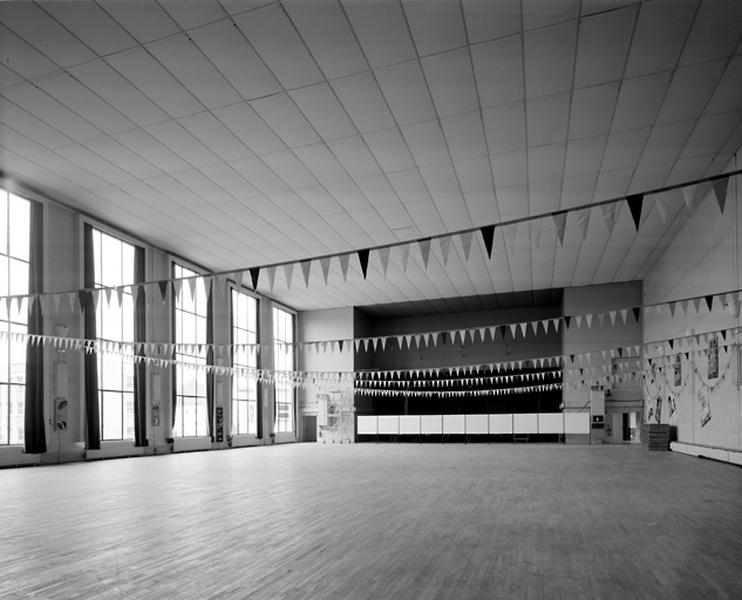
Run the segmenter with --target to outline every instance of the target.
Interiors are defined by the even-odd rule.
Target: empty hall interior
[[[0,599],[167,599],[742,598],[742,245],[738,151],[742,145],[742,3],[737,0],[28,0],[0,4]]]

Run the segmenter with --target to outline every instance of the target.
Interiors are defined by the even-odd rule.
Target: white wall
[[[740,319],[715,301],[711,312],[702,300],[700,312],[691,307],[685,314],[678,305],[674,317],[667,308],[660,313],[653,311],[646,317],[643,332],[649,356],[681,353],[681,384],[676,386],[673,369],[656,360],[654,370],[645,383],[646,418],[652,409],[652,422],[656,422],[657,399],[661,399],[660,422],[668,423],[677,428],[677,439],[681,442],[742,450],[742,396],[735,382],[737,358],[729,336],[726,341],[719,335],[715,336],[719,343],[719,378],[709,378],[706,333],[740,327]],[[740,177],[730,180],[725,212],[721,213],[713,192],[707,193],[669,246],[647,274],[644,287],[644,302],[648,304],[665,303],[686,298],[720,293],[740,289],[740,228],[742,215],[738,205]],[[690,335],[684,342],[679,339],[671,350],[664,341]]]

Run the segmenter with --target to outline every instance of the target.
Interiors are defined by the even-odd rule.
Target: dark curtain
[[[84,351],[85,393],[87,445],[87,450],[97,450],[101,448],[99,415],[97,354],[92,346]],[[96,325],[96,314],[94,298],[91,290],[80,295],[84,316],[84,336],[92,345],[97,338]],[[93,230],[90,225],[85,225],[84,232],[84,273],[85,287],[90,290],[94,287],[94,264]]]
[[[24,453],[45,453],[47,450],[45,434],[43,374],[44,376],[43,344],[32,344],[28,341],[26,348],[26,378],[24,420]],[[29,295],[43,293],[43,218],[42,205],[31,201],[30,224],[29,284]],[[40,299],[36,298],[29,304],[28,327],[28,334],[43,334],[43,318]]]
[[[206,334],[207,351],[206,362],[208,366],[214,366],[214,350],[213,345],[214,341],[213,318],[213,285],[209,288],[207,303]],[[214,412],[214,376],[213,369],[207,369],[206,378],[207,409],[208,415],[208,431],[212,442],[215,441]]]
[[[142,359],[135,361],[134,372],[134,411],[135,433],[135,446],[148,446],[147,436],[146,391],[146,362]],[[137,343],[146,341],[146,323],[145,319],[146,303],[144,288],[138,287],[135,297],[134,328],[135,339]],[[141,283],[145,281],[145,253],[143,248],[137,247],[135,251],[134,272],[134,283]],[[138,344],[135,353],[137,357],[144,357],[144,351]]]

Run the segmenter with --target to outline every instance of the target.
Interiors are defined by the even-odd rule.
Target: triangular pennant
[[[196,288],[197,278],[195,277],[189,277],[187,280],[192,300],[196,298]]]
[[[567,211],[561,211],[553,214],[552,215],[556,229],[557,236],[561,246],[563,243],[564,236],[566,225]]]
[[[698,298],[694,298],[692,301],[695,309],[696,314],[699,314],[700,310],[700,305],[701,299],[699,296]]]
[[[628,313],[628,309],[622,309],[620,310],[620,314],[622,321],[622,322],[625,326],[627,319]]]
[[[293,263],[288,263],[283,265],[287,288],[290,288],[293,273],[294,265]]]
[[[655,202],[655,206],[663,224],[667,221],[667,208],[664,199],[659,196],[655,196],[654,200]]]
[[[113,292],[113,288],[109,287],[105,287],[104,290],[106,301],[106,303],[109,307],[111,304],[111,300]]]
[[[588,208],[577,213],[577,222],[581,232],[581,236],[582,240],[585,240],[587,233],[589,225],[590,217],[590,209]]]
[[[305,288],[308,288],[309,281],[311,268],[311,260],[304,260],[299,262],[302,270],[303,278],[305,282]]]
[[[251,278],[251,282],[253,291],[255,291],[257,287],[260,272],[260,268],[258,267],[254,267],[249,269],[250,276]]]
[[[460,234],[460,238],[464,255],[464,259],[468,261],[470,253],[471,246],[473,235],[473,231],[468,231]]]
[[[429,238],[425,238],[418,241],[423,262],[424,268],[427,269],[429,260],[431,239]]]
[[[593,314],[591,313],[589,313],[585,315],[585,319],[587,327],[590,328],[592,323]]]
[[[538,249],[540,247],[542,231],[543,223],[541,219],[537,219],[531,222],[531,235],[533,242],[534,247]]]
[[[385,246],[378,249],[378,252],[382,268],[382,273],[386,278],[387,273],[390,254],[390,246]]]
[[[577,328],[580,328],[582,323],[582,315],[576,315],[575,318],[575,320]]]
[[[688,211],[692,211],[694,207],[698,189],[698,184],[693,184],[695,185],[686,186],[680,189],[683,196],[684,202]]]
[[[451,242],[451,237],[447,236],[439,238],[439,244],[444,266],[446,266],[449,257]]]
[[[636,322],[639,323],[640,319],[640,307],[633,307],[632,310],[634,317]]]
[[[517,239],[518,227],[518,222],[509,225],[503,228],[503,234],[505,241],[507,247],[510,252],[513,252],[516,239]]]
[[[609,235],[612,234],[615,224],[616,220],[616,216],[618,204],[616,202],[612,202],[601,206],[602,214],[603,212],[604,221],[608,230]]]
[[[726,198],[729,178],[729,175],[718,179],[714,179],[711,183],[712,183],[712,187],[722,214],[724,211]]]
[[[632,218],[634,222],[636,231],[640,230],[639,229],[642,211],[643,201],[644,195],[640,193],[627,196],[626,198],[631,214]]]
[[[320,264],[324,282],[326,286],[328,283],[328,279],[330,266],[330,262],[331,258],[329,257],[324,257],[320,259]]]
[[[712,311],[713,299],[713,295],[705,295],[705,300],[707,307],[710,313]]]
[[[364,249],[357,251],[357,253],[359,260],[362,273],[365,280],[367,276],[369,253],[369,249]]]
[[[482,236],[488,258],[491,258],[492,251],[493,245],[495,225],[489,225],[480,228],[480,232]]]
[[[673,301],[674,302],[669,302],[668,305],[671,317],[674,318],[675,314],[676,307],[677,303]]]
[[[266,274],[268,279],[270,292],[272,292],[274,287],[275,281],[276,268],[273,266],[266,268]]]
[[[565,316],[563,317],[566,329],[569,329],[571,320],[571,316]]]
[[[350,254],[339,254],[339,260],[343,277],[343,281],[347,281],[347,277],[349,264]]]

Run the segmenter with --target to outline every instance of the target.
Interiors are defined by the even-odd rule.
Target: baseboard
[[[742,451],[738,450],[684,443],[685,442],[671,442],[670,447],[671,451],[702,458],[706,458],[737,465],[742,467]]]

